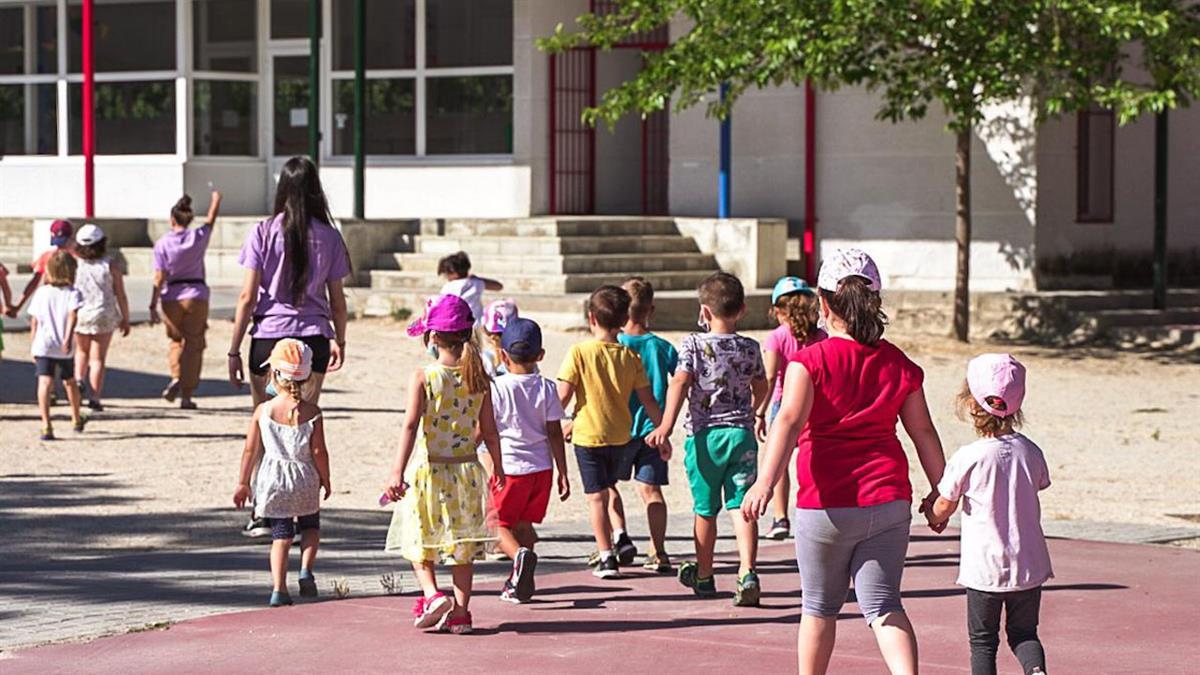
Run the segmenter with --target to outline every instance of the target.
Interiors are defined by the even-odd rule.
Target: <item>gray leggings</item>
[[[890,612],[903,611],[900,590],[912,516],[910,502],[898,500],[874,506],[857,508],[796,509],[794,522],[797,560],[801,576],[803,613],[820,617],[837,617],[847,598],[849,583],[853,577],[858,606],[869,624]]]

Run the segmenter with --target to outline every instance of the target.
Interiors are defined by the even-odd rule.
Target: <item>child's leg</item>
[[[1037,630],[1040,609],[1041,587],[1025,591],[1007,594],[1004,601],[1005,609],[1005,626],[1009,646],[1027,674],[1046,670],[1044,649],[1038,637]]]
[[[436,576],[433,562],[427,561],[422,562],[412,562],[414,573],[422,589],[423,594],[427,598],[434,596],[438,591]]]
[[[589,507],[590,518],[598,551],[611,551],[613,547],[612,538],[612,528],[609,511],[609,504],[610,490],[606,488],[597,492],[586,494]]]
[[[996,655],[999,642],[999,633],[1003,599],[994,594],[967,588],[966,592],[967,600],[967,621],[971,655],[970,660],[973,675],[996,675]]]
[[[532,550],[535,546],[538,539],[532,522],[519,522],[512,532],[520,547],[524,547]]]
[[[298,518],[298,524],[301,534],[301,569],[311,572],[319,549],[320,540],[319,513]]]
[[[90,350],[92,342],[92,336],[76,333],[76,346],[74,358],[75,362],[75,380],[80,383],[87,381],[88,367],[88,354]]]
[[[713,573],[713,562],[715,546],[717,538],[717,531],[716,516],[695,515],[694,539],[697,561],[697,578],[709,578]]]
[[[291,519],[272,519],[273,540],[270,555],[270,562],[273,590],[280,593],[287,594],[287,587],[286,583],[288,558],[293,535],[284,536],[284,530],[291,531]],[[287,525],[277,525],[275,521],[286,521]]]
[[[738,575],[739,579],[756,568],[758,545],[758,526],[757,521],[746,522],[739,510],[730,510],[730,514],[735,534],[739,556],[739,568]]]
[[[524,545],[521,540],[517,532],[516,528],[512,528],[502,525],[498,525],[497,529],[498,541],[498,547],[510,558],[515,560],[517,552]]]
[[[43,428],[49,428],[51,425],[50,410],[50,394],[53,387],[54,381],[53,375],[39,375],[37,378],[37,393],[39,409]]]
[[[106,360],[113,333],[96,334],[92,339],[88,356],[89,365],[88,370],[89,383],[91,388],[92,396],[97,401],[101,400],[106,368]]]
[[[63,384],[66,395],[71,408],[72,419],[74,423],[78,423],[81,418],[81,393],[77,379],[64,379]],[[48,392],[53,390],[53,378],[51,381]]]
[[[666,556],[665,543],[667,520],[667,509],[661,486],[638,482],[637,485],[640,496],[645,505],[648,525],[654,553],[662,556]]]
[[[473,563],[467,563],[452,566],[452,580],[456,605],[450,614],[453,616],[464,616],[468,613],[473,583]]]

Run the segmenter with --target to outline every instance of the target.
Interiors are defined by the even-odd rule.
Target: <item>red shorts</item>
[[[492,489],[493,507],[495,511],[497,524],[502,527],[511,528],[520,522],[541,523],[546,514],[553,480],[553,470],[546,470],[530,474],[506,476],[503,489]]]

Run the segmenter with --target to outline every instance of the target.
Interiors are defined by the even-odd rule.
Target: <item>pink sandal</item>
[[[460,617],[448,616],[438,627],[439,632],[447,632],[459,635],[473,633],[472,615],[469,611]]]
[[[425,629],[436,626],[453,607],[453,601],[440,591],[428,598],[420,597],[414,604],[412,611],[414,618],[414,627]]]

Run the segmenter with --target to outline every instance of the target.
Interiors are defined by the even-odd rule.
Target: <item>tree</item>
[[[931,105],[940,104],[948,119],[947,130],[955,135],[957,261],[954,335],[966,342],[969,328],[970,152],[972,131],[987,106],[1030,95],[1039,120],[1098,104],[1115,110],[1122,125],[1146,111],[1162,111],[1200,95],[1200,5],[1184,0],[722,0],[622,0],[612,13],[582,15],[574,32],[560,27],[540,44],[546,50],[559,50],[581,45],[609,48],[629,36],[679,19],[688,29],[665,50],[648,56],[647,66],[634,78],[607,92],[597,107],[585,112],[585,121],[611,123],[627,112],[648,113],[665,108],[673,100],[676,112],[695,105],[725,82],[730,86],[726,98],[708,103],[708,114],[724,118],[744,90],[809,80],[826,91],[851,84],[879,93],[882,101],[876,118],[894,122],[924,118]]]

